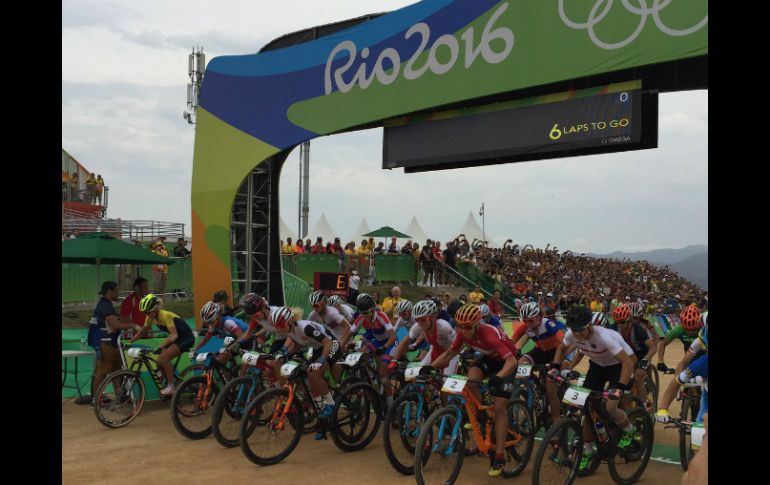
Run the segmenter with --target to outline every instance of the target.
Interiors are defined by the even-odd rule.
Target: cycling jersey
[[[561,343],[565,333],[561,330],[556,322],[547,318],[542,318],[539,326],[535,329],[529,329],[526,324],[519,325],[515,328],[511,338],[514,342],[518,342],[521,337],[525,334],[534,342],[537,348],[543,351],[547,351],[557,348]]]
[[[144,327],[150,329],[154,323],[155,325],[163,331],[171,333],[169,328],[174,327],[179,336],[193,336],[192,329],[188,326],[186,322],[177,315],[171,312],[164,310],[159,310],[159,315],[157,321],[152,319],[148,315],[146,318]]]
[[[352,334],[356,334],[362,325],[365,330],[364,338],[371,341],[375,340],[383,342],[389,339],[388,330],[395,330],[386,314],[380,310],[376,310],[370,318],[360,313],[355,319],[351,327]]]
[[[236,338],[249,329],[249,325],[237,318],[233,317],[226,317],[222,319],[221,324],[215,327],[210,325],[206,333],[208,337],[219,333],[222,336],[231,336]]]
[[[450,347],[452,351],[459,352],[463,344],[466,344],[472,348],[481,352],[487,357],[494,360],[504,360],[515,354],[516,348],[514,343],[502,330],[487,324],[479,323],[476,334],[473,338],[466,339],[462,332],[458,332]]]
[[[353,310],[348,306],[344,304],[340,304],[339,308],[335,307],[343,316],[349,323],[353,321]]]
[[[502,325],[500,321],[497,317],[491,316],[486,319],[482,322],[493,326],[498,328],[502,328]]]
[[[689,347],[688,351],[692,353],[697,354],[700,352],[708,352],[707,341],[704,343],[704,339],[696,338]]]
[[[401,317],[398,318],[394,327],[394,330],[398,330],[402,326],[409,330],[416,324],[416,320],[413,315],[410,315],[410,319],[406,320]]]
[[[272,324],[269,317],[261,320],[256,318],[256,316],[252,316],[249,322],[249,329],[256,330],[263,328],[268,332],[273,334],[276,340],[282,341],[286,339],[286,336],[280,334],[277,330]],[[273,310],[279,307],[275,306],[269,306],[269,314],[272,314]]]
[[[345,324],[345,317],[335,308],[327,305],[324,310],[324,314],[320,315],[316,310],[312,311],[308,317],[308,320],[323,324],[325,326],[331,331],[335,338],[341,339],[344,333],[346,325]]]
[[[323,341],[326,337],[336,340],[329,329],[319,323],[307,320],[298,320],[287,336],[293,341],[303,348],[307,347],[318,348],[323,347]]]
[[[617,332],[598,326],[594,326],[589,340],[578,340],[571,329],[568,330],[563,339],[563,345],[568,346],[575,344],[580,351],[588,357],[590,361],[595,363],[600,366],[607,367],[621,363],[615,356],[621,351],[625,351],[627,355],[632,355],[633,351],[630,347]]]
[[[678,324],[671,329],[668,333],[666,337],[666,342],[670,344],[673,340],[678,339],[684,344],[685,351],[689,348],[692,343],[697,339],[697,332],[693,334],[686,332],[681,324]]]
[[[456,333],[449,323],[438,318],[435,322],[431,331],[426,332],[418,325],[412,326],[409,332],[409,336],[412,341],[418,339],[420,335],[424,335],[426,340],[431,346],[431,361],[437,359],[445,350],[449,349],[452,343],[456,337]]]
[[[651,338],[649,332],[640,323],[634,322],[620,330],[620,334],[629,346],[633,349],[635,353],[647,353],[649,349],[646,343],[647,340]]]

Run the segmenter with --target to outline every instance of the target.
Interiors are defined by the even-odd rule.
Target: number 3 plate
[[[461,393],[465,386],[467,382],[467,377],[459,375],[453,375],[445,380],[441,391],[453,394],[457,394]]]
[[[517,368],[516,378],[523,378],[528,377],[531,375],[532,367],[531,365],[519,365]]]
[[[409,364],[405,371],[404,375],[406,380],[414,380],[418,376],[423,365],[419,363],[414,364]]]
[[[291,361],[282,365],[281,370],[281,375],[289,377],[294,370],[295,369],[300,365],[299,362]]]
[[[563,402],[569,405],[576,407],[583,407],[591,391],[588,389],[576,386],[571,386],[565,393],[563,400]]]

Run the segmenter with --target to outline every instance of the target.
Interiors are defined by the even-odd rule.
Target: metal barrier
[[[357,270],[361,280],[369,283],[378,282],[415,282],[417,274],[414,258],[409,255],[345,255],[344,260],[333,254],[306,254],[283,254],[282,259],[283,270],[299,278],[309,284],[314,285],[314,272],[346,272]]]

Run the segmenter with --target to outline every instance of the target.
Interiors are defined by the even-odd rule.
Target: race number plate
[[[258,353],[247,352],[242,355],[242,363],[244,363],[248,365],[254,366],[257,364],[260,354]]]
[[[129,348],[127,352],[128,356],[131,357],[135,358],[140,356],[141,352],[142,349],[138,348]]]
[[[209,353],[208,352],[204,352],[196,355],[196,359],[194,359],[198,362],[205,362],[209,355]]]
[[[228,346],[233,343],[235,339],[233,337],[229,337],[229,336],[224,338],[224,345],[227,346]]]
[[[453,375],[445,380],[441,391],[445,392],[455,394],[461,393],[465,386],[467,382],[467,377],[459,375]]]
[[[419,363],[414,364],[409,364],[405,370],[405,374],[404,375],[406,380],[414,380],[418,376],[423,365]]]
[[[693,423],[691,427],[691,442],[694,447],[698,447],[702,446],[703,440],[705,433],[705,429],[703,423]]]
[[[348,365],[352,365],[350,366],[357,364],[363,354],[364,353],[358,352],[353,352],[355,353],[350,353],[345,357],[345,361],[344,362]]]
[[[523,378],[530,377],[532,369],[532,365],[519,365],[517,368],[516,377],[519,378]]]
[[[577,386],[571,386],[565,393],[563,400],[563,402],[569,405],[576,407],[583,407],[591,391],[588,389]]]
[[[576,382],[577,382],[577,386],[582,387],[584,383],[585,379],[585,376],[581,376]]]
[[[291,361],[286,363],[281,366],[281,375],[289,377],[291,374],[300,364],[299,362]]]
[[[357,351],[361,349],[363,342],[362,340],[359,340],[355,342],[355,344],[354,349]]]

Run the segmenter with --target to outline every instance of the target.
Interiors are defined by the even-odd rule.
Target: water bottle
[[[154,373],[157,380],[160,384],[161,387],[165,387],[165,378],[162,371],[159,367],[154,368]]]
[[[607,441],[608,437],[607,432],[603,423],[599,420],[595,420],[594,424],[598,436],[598,440],[603,443]]]

